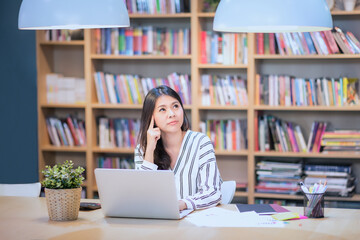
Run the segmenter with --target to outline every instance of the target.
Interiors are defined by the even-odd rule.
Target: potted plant
[[[216,9],[220,1],[221,0],[204,0],[203,5],[203,11],[206,12],[215,12]]]
[[[78,217],[79,207],[80,209],[81,189],[82,191],[81,185],[83,182],[84,178],[82,174],[85,168],[79,167],[74,170],[72,161],[67,161],[62,164],[58,164],[52,167],[48,166],[41,172],[45,175],[45,180],[41,183],[45,188],[45,194],[50,220],[61,221],[76,220]]]

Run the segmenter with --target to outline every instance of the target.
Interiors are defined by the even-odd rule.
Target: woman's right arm
[[[138,145],[135,149],[134,159],[135,165],[135,169],[138,170],[157,170],[158,166],[157,165],[146,160],[144,160],[142,150],[141,152],[140,145]]]
[[[159,128],[158,127],[154,127],[154,118],[152,117],[147,133],[147,145],[145,155],[143,153],[140,148],[140,145],[137,146],[135,150],[135,159],[134,157],[135,165],[135,169],[148,170],[157,170],[158,166],[154,163],[154,151],[156,147],[157,142],[160,138],[161,136],[161,132]]]

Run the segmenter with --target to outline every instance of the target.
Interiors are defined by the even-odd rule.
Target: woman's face
[[[158,98],[156,102],[155,107],[153,114],[156,126],[160,128],[161,131],[168,132],[176,132],[180,130],[183,123],[184,118],[184,114],[183,110],[179,101],[172,97],[165,95],[163,95]]]

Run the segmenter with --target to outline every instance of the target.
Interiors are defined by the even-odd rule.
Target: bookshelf
[[[328,70],[335,65],[344,66],[347,71],[354,70],[354,77],[359,77],[360,73],[353,69],[360,64],[360,54],[315,55],[309,56],[294,56],[262,55],[256,54],[256,41],[255,34],[247,34],[248,64],[235,64],[231,65],[200,63],[201,31],[210,30],[215,13],[202,12],[202,0],[191,1],[191,13],[163,14],[130,14],[131,24],[138,25],[145,24],[149,25],[189,27],[191,31],[191,55],[144,55],[132,56],[97,54],[95,48],[95,30],[84,30],[84,40],[79,40],[67,42],[57,42],[45,41],[44,31],[37,31],[38,109],[38,117],[39,169],[44,169],[45,165],[71,158],[77,164],[86,167],[86,181],[83,185],[86,189],[88,198],[93,198],[97,190],[95,179],[93,172],[97,165],[96,158],[103,155],[116,156],[131,156],[134,148],[99,148],[98,143],[97,118],[101,116],[112,118],[130,117],[139,119],[141,112],[142,104],[104,104],[98,103],[94,79],[94,73],[98,71],[109,72],[113,74],[139,74],[151,77],[165,77],[173,71],[191,75],[191,91],[192,105],[185,105],[185,109],[189,117],[194,131],[200,131],[200,122],[207,119],[236,118],[247,119],[247,126],[248,148],[236,151],[216,150],[217,160],[222,177],[226,180],[236,180],[240,182],[247,182],[247,191],[237,191],[235,196],[240,198],[249,203],[254,203],[256,199],[263,199],[302,200],[301,196],[278,194],[255,193],[256,176],[255,171],[256,162],[262,159],[272,158],[287,159],[301,159],[305,161],[317,160],[324,163],[335,160],[351,162],[359,165],[360,154],[342,154],[263,152],[255,151],[255,124],[254,120],[260,113],[275,114],[290,120],[302,117],[307,120],[303,127],[308,137],[310,129],[309,122],[317,118],[336,118],[337,125],[346,124],[343,117],[349,117],[359,121],[359,114],[360,106],[328,107],[319,106],[309,107],[292,107],[255,105],[255,77],[257,73],[272,74],[282,74],[281,68],[282,64],[290,66],[285,73],[301,76],[301,72],[306,64],[324,65],[319,69],[312,68],[310,75],[326,75],[326,70],[335,75],[336,70]],[[239,75],[246,79],[248,98],[248,106],[219,106],[215,105],[205,106],[201,104],[201,74],[223,74]],[[69,113],[78,117],[86,122],[86,146],[68,147],[64,146],[58,147],[51,145],[46,127],[46,117],[53,116],[62,117]],[[86,83],[86,102],[79,104],[46,103],[46,77],[47,73],[60,73],[67,76],[84,78]],[[348,30],[355,31],[354,22],[360,22],[360,11],[356,10],[352,12],[338,11],[332,13],[336,24],[338,19],[341,26],[351,25]],[[360,193],[350,198],[327,198],[331,201],[347,201],[360,202]],[[356,36],[360,37],[360,32],[355,32]],[[359,178],[360,172],[356,170]]]

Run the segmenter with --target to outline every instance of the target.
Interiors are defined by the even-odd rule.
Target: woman
[[[179,202],[179,210],[190,209],[198,209],[216,206],[221,200],[220,186],[222,182],[217,166],[213,147],[209,138],[205,135],[201,133],[189,130],[189,121],[183,108],[183,105],[179,96],[173,89],[163,85],[149,91],[144,101],[141,119],[141,124],[139,136],[139,144],[135,150],[135,168],[143,170],[171,170],[174,172]]]

